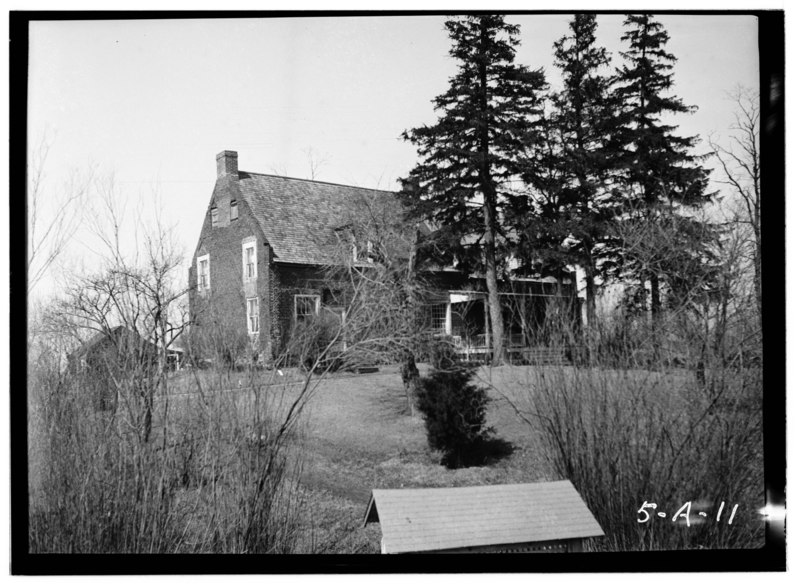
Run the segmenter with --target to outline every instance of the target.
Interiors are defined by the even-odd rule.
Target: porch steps
[[[517,364],[540,365],[570,365],[570,361],[564,348],[534,347],[530,348],[520,347],[512,347],[507,349],[507,354],[510,362]],[[468,351],[460,351],[458,352],[462,360],[476,363],[489,362],[489,353],[488,349],[473,348]]]
[[[570,363],[563,348],[539,347],[531,347],[529,348],[509,348],[508,353],[512,362],[517,363],[523,363],[533,365],[569,365]]]

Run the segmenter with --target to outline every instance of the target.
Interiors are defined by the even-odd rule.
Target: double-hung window
[[[243,276],[244,281],[250,281],[257,278],[257,263],[256,242],[253,241],[243,243],[242,248]]]
[[[255,335],[259,333],[259,306],[258,297],[246,299],[248,333],[251,335]]]
[[[217,227],[219,224],[219,218],[218,209],[217,207],[213,207],[210,211],[211,215],[211,221],[212,227]]]
[[[210,258],[208,254],[197,258],[197,286],[198,290],[203,291],[210,290]]]

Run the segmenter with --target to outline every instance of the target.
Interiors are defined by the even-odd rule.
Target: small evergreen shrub
[[[486,389],[470,382],[475,372],[474,368],[467,367],[459,363],[450,349],[439,346],[433,350],[433,373],[421,379],[417,387],[417,407],[424,417],[428,443],[431,449],[441,451],[444,455],[442,461],[447,467],[455,468],[464,466],[470,462],[473,454],[480,450],[480,446],[494,431],[486,426],[486,409],[489,399]]]

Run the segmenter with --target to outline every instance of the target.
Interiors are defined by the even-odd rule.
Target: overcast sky
[[[445,90],[456,65],[447,53],[450,45],[440,16],[395,17],[33,22],[30,33],[29,136],[33,144],[46,135],[52,144],[46,169],[49,189],[54,192],[72,170],[96,166],[101,174],[114,173],[119,197],[150,213],[155,190],[160,194],[162,216],[174,225],[188,265],[215,182],[215,155],[222,150],[238,150],[240,170],[310,177],[309,153],[320,165],[316,179],[395,190],[397,178],[407,173],[416,162],[415,148],[399,139],[402,130],[434,121],[431,99]],[[661,15],[659,19],[672,37],[667,48],[677,57],[674,93],[699,109],[695,114],[678,117],[682,134],[706,136],[714,131],[724,137],[734,109],[726,94],[737,85],[758,87],[757,23],[754,17]],[[552,55],[553,43],[567,32],[568,15],[509,16],[509,21],[522,26],[518,61],[543,70],[552,86],[559,85]],[[598,38],[619,63],[623,15],[598,16]],[[91,237],[81,232],[69,248],[68,258],[93,264]]]

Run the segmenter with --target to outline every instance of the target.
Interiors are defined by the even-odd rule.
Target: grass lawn
[[[507,442],[510,453],[483,466],[450,470],[439,464],[438,459],[427,447],[423,419],[417,414],[412,417],[404,411],[405,399],[397,367],[381,367],[380,373],[348,377],[333,377],[321,383],[309,405],[301,439],[304,456],[303,486],[307,493],[315,543],[324,552],[379,552],[380,530],[377,525],[361,526],[372,488],[436,487],[529,482],[553,479],[544,461],[537,452],[530,430],[518,417],[506,399],[493,389],[487,419],[495,429],[497,438]],[[493,380],[506,390],[516,382],[525,378],[527,367],[505,366],[492,370]],[[484,378],[489,372],[483,369],[479,374]]]
[[[300,439],[305,460],[302,481],[308,504],[310,530],[317,551],[333,553],[379,553],[380,529],[378,525],[361,526],[372,488],[447,487],[559,480],[544,456],[543,447],[528,425],[519,418],[517,411],[528,414],[530,393],[546,387],[561,387],[584,403],[588,382],[606,387],[611,395],[617,395],[625,401],[635,394],[646,394],[648,403],[662,413],[682,413],[674,422],[682,426],[690,424],[696,415],[697,388],[691,372],[679,370],[670,372],[596,370],[554,366],[507,366],[479,369],[475,378],[489,387],[490,402],[486,422],[495,429],[497,440],[506,447],[504,453],[480,466],[451,470],[439,464],[439,458],[428,450],[423,420],[418,414],[412,417],[406,411],[401,379],[396,367],[382,367],[380,373],[360,376],[334,376],[321,382],[309,405]],[[585,400],[585,421],[592,421],[591,400]],[[634,409],[628,413],[631,421],[639,421],[639,414]]]

